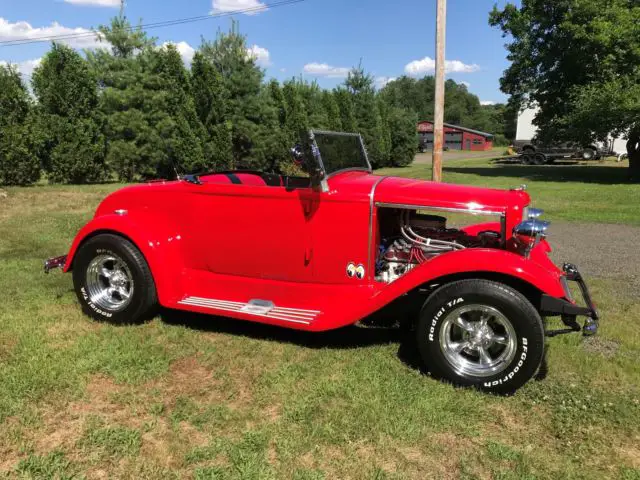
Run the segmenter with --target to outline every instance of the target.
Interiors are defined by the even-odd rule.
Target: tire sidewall
[[[544,352],[544,330],[539,316],[531,304],[523,305],[522,301],[529,303],[523,296],[515,295],[512,289],[496,285],[492,292],[485,288],[480,291],[475,291],[469,288],[447,289],[435,292],[425,304],[420,314],[419,328],[417,330],[419,348],[431,373],[437,376],[448,380],[457,385],[474,387],[484,390],[499,393],[511,393],[528,381],[536,372],[542,360]],[[440,344],[440,332],[444,320],[450,312],[461,306],[474,304],[490,306],[502,313],[512,325],[518,338],[516,352],[508,367],[497,374],[486,377],[474,377],[458,373],[445,357]],[[530,318],[524,318],[528,314]]]
[[[73,266],[73,278],[76,294],[84,312],[95,320],[120,324],[135,323],[147,307],[145,295],[145,276],[139,263],[134,254],[136,248],[125,239],[120,240],[114,236],[101,235],[89,240],[78,250]],[[112,311],[100,307],[91,302],[88,294],[86,274],[90,262],[98,255],[113,255],[119,257],[127,266],[132,276],[134,287],[133,295],[129,304],[122,310]]]
[[[584,149],[582,153],[582,159],[586,161],[594,160],[596,155],[595,151],[592,149]]]

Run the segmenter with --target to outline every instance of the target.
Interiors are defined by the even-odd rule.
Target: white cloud
[[[389,83],[394,81],[398,78],[394,77],[392,77],[380,76],[375,78],[375,82],[376,86],[378,89],[382,89],[384,87]]]
[[[248,15],[254,15],[267,10],[267,6],[259,0],[212,0],[213,13],[218,13],[233,12],[235,11],[251,9],[249,12],[242,12]]]
[[[195,49],[186,42],[182,41],[180,42],[166,42],[161,45],[164,47],[170,45],[174,45],[181,56],[183,60],[186,65],[190,65],[193,59],[195,53]]]
[[[309,63],[303,66],[303,72],[310,75],[332,78],[346,78],[350,70],[350,69],[346,67],[337,67],[329,65],[325,63]]]
[[[270,53],[267,49],[254,44],[254,45],[247,49],[247,56],[251,58],[255,59],[257,64],[263,67],[267,67],[271,65]]]
[[[284,68],[280,68],[280,72],[284,73],[288,70],[287,69],[283,67]]]
[[[35,69],[41,64],[42,58],[37,58],[39,59],[28,60],[20,62],[11,62],[12,65],[18,66],[17,67],[18,72],[24,76],[30,77]],[[10,62],[0,61],[0,65],[7,66]]]
[[[458,82],[458,83],[463,85],[467,87],[467,89],[469,89],[471,85],[469,82],[465,81],[462,81]]]
[[[66,3],[78,5],[82,5],[102,7],[120,7],[120,0],[64,0]]]
[[[484,101],[480,101],[480,103],[482,106],[486,106],[495,105],[496,103],[495,101],[485,100]]]
[[[1,17],[0,18],[0,40],[5,41],[33,40],[62,35],[83,35],[75,38],[60,39],[60,43],[64,43],[77,48],[95,48],[99,46],[106,46],[106,43],[100,43],[95,34],[91,30],[81,27],[73,28],[65,27],[56,22],[46,27],[34,27],[27,22],[21,21],[12,23]]]
[[[423,74],[435,72],[435,60],[427,56],[422,59],[412,61],[405,66],[405,71],[408,75],[417,76]],[[481,68],[476,64],[466,64],[458,60],[445,60],[445,72],[450,73],[470,73],[478,71]]]

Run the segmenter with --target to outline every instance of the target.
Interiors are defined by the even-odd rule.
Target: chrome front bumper
[[[580,289],[585,305],[586,306],[580,306],[567,300],[546,295],[543,294],[541,298],[540,311],[543,316],[561,316],[563,323],[569,328],[557,330],[547,331],[547,336],[554,336],[565,333],[582,331],[585,336],[593,335],[597,333],[600,316],[593,302],[588,288],[584,279],[575,265],[567,263],[564,263],[563,269],[567,281],[573,281],[577,283]],[[577,316],[584,316],[586,319],[582,327],[577,323]]]

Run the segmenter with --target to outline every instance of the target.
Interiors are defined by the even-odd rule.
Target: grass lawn
[[[0,468],[0,478],[157,478],[318,479],[537,478],[640,479],[640,296],[625,298],[610,279],[589,279],[604,318],[600,335],[587,341],[576,335],[549,340],[549,375],[542,381],[531,382],[512,398],[502,398],[454,388],[423,375],[416,366],[415,353],[397,330],[353,328],[326,334],[306,334],[217,318],[168,313],[142,326],[119,327],[91,322],[79,312],[69,274],[42,275],[42,259],[66,251],[76,231],[89,219],[100,200],[117,185],[90,187],[38,187],[0,191]],[[446,165],[445,180],[503,187],[527,182],[537,205],[548,210],[551,219],[640,223],[637,203],[640,187],[620,184],[624,171],[608,164],[585,167],[514,167],[461,161]],[[429,171],[427,166],[394,170],[395,175],[425,176]],[[592,168],[594,182],[577,183],[589,174]],[[559,182],[552,172],[567,172]]]

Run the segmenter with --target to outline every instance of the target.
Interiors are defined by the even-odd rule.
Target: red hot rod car
[[[45,271],[58,266],[71,273],[82,310],[95,319],[129,324],[149,318],[156,306],[225,316],[303,330],[324,331],[351,325],[387,306],[406,301],[416,306],[413,325],[421,357],[431,373],[450,382],[500,393],[515,391],[534,375],[543,360],[546,336],[580,330],[589,335],[597,330],[598,315],[578,270],[568,263],[560,270],[548,259],[549,246],[544,237],[549,223],[539,220],[541,211],[529,208],[530,198],[523,188],[504,190],[470,187],[373,174],[362,139],[358,134],[312,131],[309,141],[291,150],[309,176],[283,176],[255,171],[236,171],[185,176],[175,181],[156,181],[124,188],[108,196],[73,242],[68,255],[47,260]],[[453,229],[451,223],[463,214],[494,220]],[[546,333],[542,318],[560,315],[567,328]],[[571,296],[568,280],[579,283],[586,306],[579,306]],[[576,321],[578,316],[587,317],[582,328]]]

